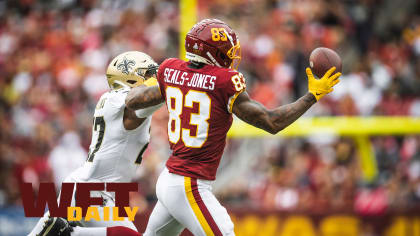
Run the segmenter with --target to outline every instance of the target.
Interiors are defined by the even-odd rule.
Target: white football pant
[[[156,187],[156,192],[158,200],[150,216],[146,230],[145,236],[157,235],[168,236],[180,234],[185,227],[196,236],[205,235],[227,235],[229,236],[234,235],[233,224],[225,208],[220,204],[211,191],[211,181],[209,181],[186,177],[171,173],[165,168],[159,177]]]

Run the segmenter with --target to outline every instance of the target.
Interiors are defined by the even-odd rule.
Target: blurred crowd
[[[179,9],[177,1],[125,0],[121,1],[71,0],[18,0],[0,2],[0,206],[21,205],[18,183],[31,181],[36,189],[39,182],[55,182],[58,188],[66,175],[85,161],[87,148],[90,143],[93,110],[100,95],[109,89],[104,72],[111,58],[124,51],[136,50],[148,53],[160,64],[165,58],[178,56]],[[274,0],[258,1],[254,0],[210,1],[198,0],[199,19],[210,17],[225,20],[239,35],[242,51],[242,61],[239,69],[246,78],[249,92],[253,98],[270,107],[292,102],[307,91],[305,69],[308,65],[308,56],[315,47],[323,46],[336,50],[342,58],[344,75],[332,94],[326,97],[308,112],[309,116],[330,115],[334,116],[347,115],[397,115],[420,116],[420,3],[415,0]],[[369,201],[374,201],[380,212],[389,207],[399,208],[420,205],[420,138],[416,136],[389,137],[372,137],[378,171],[378,175],[373,182],[365,182],[361,176],[358,152],[352,139],[337,138],[327,144],[317,144],[306,139],[294,139],[280,140],[249,172],[240,185],[228,186],[219,195],[224,203],[232,206],[244,203],[258,208],[292,210],[316,210],[354,208],[362,212],[370,209]],[[133,196],[134,202],[146,207],[155,201],[154,183],[168,155],[166,128],[166,112],[163,107],[153,118],[151,145],[138,172],[140,194]]]
[[[357,140],[350,138],[335,138],[325,141],[311,139],[285,139],[274,145],[264,155],[260,156],[264,161],[257,160],[245,175],[232,179],[233,184],[230,188],[221,190],[220,196],[227,205],[234,207],[247,206],[254,209],[277,210],[300,212],[323,213],[330,211],[337,212],[355,212],[365,215],[374,215],[383,214],[388,210],[395,211],[420,209],[420,136],[412,136],[400,137],[387,136],[383,137],[374,137],[370,139],[374,147],[376,160],[376,169],[374,177],[369,181],[364,177],[361,161],[360,153],[357,147]]]

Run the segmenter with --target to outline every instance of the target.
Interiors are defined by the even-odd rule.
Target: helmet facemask
[[[229,68],[237,70],[240,64],[241,60],[241,49],[239,40],[237,40],[237,44],[230,49],[228,50],[227,54],[228,58],[232,60],[231,64],[230,64]]]
[[[156,64],[151,64],[146,68],[138,68],[133,72],[136,74],[145,80],[146,80],[152,77],[156,77],[157,71],[159,66]]]

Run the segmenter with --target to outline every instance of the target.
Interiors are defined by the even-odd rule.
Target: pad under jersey
[[[148,145],[150,138],[150,132],[151,116],[147,117],[140,126],[133,130],[126,130],[123,124],[123,118],[125,106],[125,99],[128,93],[129,89],[119,89],[110,91],[102,95],[96,107],[93,120],[92,139],[87,160],[84,165],[72,173],[71,176],[78,181],[85,182],[130,182],[134,176],[137,168],[142,159],[142,155]]]
[[[226,135],[232,124],[232,107],[235,99],[246,87],[244,77],[236,70],[209,65],[206,65],[200,69],[190,68],[189,63],[179,59],[173,58],[165,60],[160,66],[157,77],[162,96],[166,102],[169,114],[168,129],[168,137],[172,153],[166,164],[169,172],[200,179],[214,180],[216,173],[226,142]]]

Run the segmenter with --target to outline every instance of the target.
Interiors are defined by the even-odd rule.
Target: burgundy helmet
[[[221,67],[237,69],[241,59],[240,43],[236,34],[227,24],[220,20],[216,19],[205,19],[194,25],[191,30],[187,33],[185,42],[186,56],[188,60],[215,65]]]

